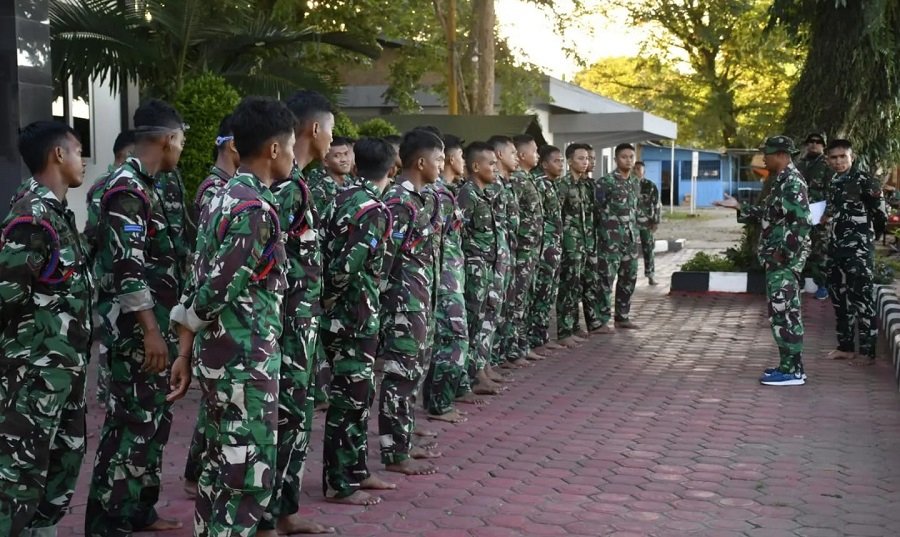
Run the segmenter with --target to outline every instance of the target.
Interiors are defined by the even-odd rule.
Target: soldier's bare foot
[[[183,486],[183,490],[186,495],[189,499],[196,499],[198,495],[198,483],[194,481],[185,480]]]
[[[184,527],[181,521],[171,519],[159,518],[156,521],[148,526],[144,527],[136,531],[147,532],[159,532],[175,530]]]
[[[406,475],[432,475],[437,473],[437,468],[429,462],[412,459],[407,459],[398,463],[386,465],[385,468],[388,471],[399,473]]]
[[[608,325],[603,325],[591,331],[592,334],[609,334],[614,332],[614,329]]]
[[[316,412],[323,412],[327,411],[329,407],[329,403],[327,402],[321,402],[323,403],[316,404],[314,408]]]
[[[311,534],[326,534],[336,532],[333,527],[323,525],[309,519],[301,517],[297,512],[288,516],[279,518],[276,527],[278,535]],[[257,534],[259,537],[260,533],[258,530]]]
[[[463,395],[455,398],[455,402],[463,404],[470,404],[478,406],[483,406],[488,404],[488,401],[482,398],[477,397],[477,396],[473,391],[469,391]]]
[[[556,350],[560,350],[566,347],[557,343],[552,341],[547,343],[544,347],[545,348],[552,351]]]
[[[579,346],[580,342],[576,340],[575,336],[570,336],[563,339],[559,342],[562,347],[569,348],[573,348]]]
[[[526,357],[527,360],[534,361],[540,361],[546,359],[546,356],[540,354],[534,350],[531,350]]]
[[[492,383],[487,383],[483,382],[473,386],[473,390],[474,394],[491,396],[498,395],[502,392],[502,387],[496,384]]]
[[[579,336],[575,335],[571,336],[571,338],[580,344],[585,342],[589,339],[586,338],[583,338]]]
[[[439,434],[437,432],[417,425],[414,430],[413,434],[420,437],[432,438],[436,438]]]
[[[576,337],[582,339],[586,340],[590,337],[590,333],[586,331],[582,330],[575,334]]]
[[[264,530],[262,530],[258,529],[256,533],[256,537],[278,537],[279,533],[276,529]]]
[[[499,372],[495,371],[491,368],[487,368],[484,370],[485,374],[485,379],[478,377],[479,382],[485,380],[496,383],[506,383],[513,382],[513,379]]]
[[[834,350],[829,352],[827,356],[829,359],[838,360],[851,360],[857,357],[854,352],[850,352],[838,350]]]
[[[422,446],[413,446],[410,450],[409,455],[414,459],[433,459],[442,457],[443,454],[440,451]]]
[[[340,498],[333,497],[326,498],[326,502],[350,505],[367,506],[375,505],[381,503],[382,499],[381,498],[370,494],[361,490],[359,490],[348,496]]]
[[[363,490],[393,490],[397,488],[397,485],[393,483],[385,481],[375,475],[371,475],[360,483],[360,488]]]
[[[428,415],[427,418],[429,420],[436,421],[440,421],[450,423],[461,423],[467,421],[467,418],[458,411],[454,409],[450,411],[443,414],[435,415]]]
[[[639,325],[636,324],[629,320],[625,320],[623,321],[617,321],[614,323],[616,328],[627,329],[640,329]]]

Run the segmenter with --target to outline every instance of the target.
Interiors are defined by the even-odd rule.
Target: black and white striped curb
[[[765,294],[766,290],[765,275],[761,273],[733,272],[698,272],[681,271],[673,273],[670,290],[674,292],[706,292]]]
[[[900,388],[900,298],[895,287],[886,285],[876,285],[875,291],[876,297],[876,309],[881,331],[883,335],[894,366],[896,379]]]
[[[656,240],[654,246],[654,253],[677,252],[683,249],[686,243],[686,239],[672,239],[668,240]]]

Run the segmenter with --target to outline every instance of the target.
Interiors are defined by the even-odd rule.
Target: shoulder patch
[[[141,233],[144,231],[144,227],[142,225],[132,224],[127,224],[123,226],[123,231],[127,233]]]

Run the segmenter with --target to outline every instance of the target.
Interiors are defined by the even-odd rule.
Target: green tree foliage
[[[184,148],[179,165],[184,179],[188,199],[192,199],[198,185],[206,176],[213,161],[213,155],[218,128],[222,118],[234,108],[240,100],[239,93],[220,76],[211,73],[207,73],[186,81],[176,96],[173,104],[179,111],[190,128],[187,134]]]
[[[679,140],[686,144],[709,147],[754,147],[766,136],[778,130],[785,103],[799,65],[800,47],[790,41],[785,30],[766,32],[768,2],[764,0],[660,0],[652,3],[639,0],[613,0],[607,3],[607,9],[627,9],[631,12],[630,24],[643,29],[647,34],[641,58],[604,60],[578,75],[577,81],[586,87],[645,110],[650,110],[679,123]]]
[[[395,135],[400,134],[399,130],[391,123],[381,118],[376,117],[361,123],[358,127],[358,132],[360,137],[369,137],[378,138],[390,135]]]
[[[360,134],[358,128],[348,116],[343,111],[338,111],[335,115],[335,123],[332,135],[346,137],[355,140],[359,138]]]

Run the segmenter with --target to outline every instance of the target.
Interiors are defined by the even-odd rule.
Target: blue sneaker
[[[769,368],[764,370],[764,374],[763,377],[769,376],[779,372],[778,368]],[[801,372],[801,376],[804,381],[808,378],[805,372]]]
[[[815,298],[819,300],[824,300],[828,298],[829,296],[827,287],[823,286],[819,286],[815,294]]]
[[[761,384],[771,386],[789,386],[804,385],[806,381],[805,375],[799,372],[793,373],[784,373],[778,370],[776,370],[769,374],[764,374],[759,380]]]

